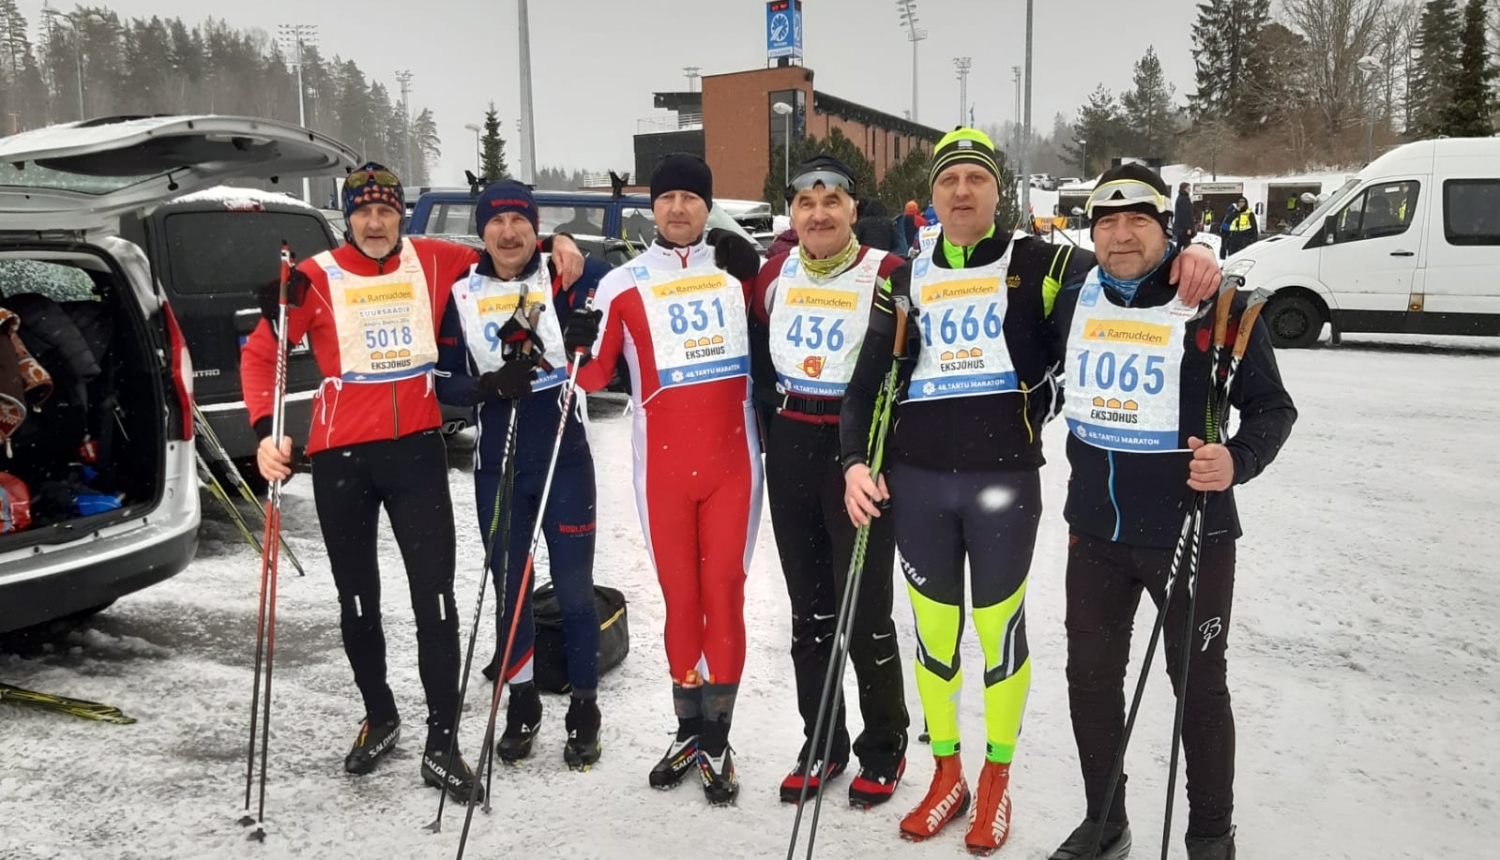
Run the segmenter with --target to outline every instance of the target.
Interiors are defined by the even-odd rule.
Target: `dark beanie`
[[[970,128],[958,128],[943,137],[935,147],[929,177],[929,185],[935,185],[939,175],[947,168],[960,163],[971,163],[979,165],[994,176],[998,185],[1000,178],[999,162],[992,142],[983,132]]]
[[[1126,202],[1123,194],[1116,192],[1112,195],[1108,194],[1101,200],[1096,200],[1091,196],[1094,206],[1090,213],[1091,238],[1093,224],[1099,215],[1120,212],[1141,212],[1158,220],[1164,232],[1169,232],[1170,204],[1170,188],[1155,171],[1140,163],[1127,163],[1111,168],[1100,176],[1095,186],[1096,190],[1115,182],[1131,182],[1143,184],[1155,189],[1162,199],[1162,205],[1168,211],[1163,211],[1147,201]],[[1109,205],[1110,199],[1120,199],[1120,205]]]
[[[681,153],[668,156],[661,161],[652,176],[650,186],[650,197],[653,204],[660,195],[673,191],[684,191],[692,193],[703,199],[707,207],[712,208],[712,173],[706,162],[696,155]]]
[[[368,162],[352,173],[363,172],[368,174],[365,183],[356,187],[350,187],[346,178],[342,192],[342,208],[346,221],[357,210],[367,205],[384,204],[393,208],[404,217],[406,213],[404,202],[404,189],[400,183],[393,185],[383,185],[375,181],[374,173],[384,172],[396,175],[389,168],[374,162]]]
[[[512,180],[505,180],[490,184],[481,193],[476,203],[475,214],[475,233],[482,238],[486,225],[497,215],[508,212],[515,212],[521,214],[529,220],[534,231],[539,230],[539,214],[534,197],[530,189],[522,183]]]

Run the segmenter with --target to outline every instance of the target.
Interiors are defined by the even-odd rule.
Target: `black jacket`
[[[1180,243],[1195,233],[1197,229],[1193,212],[1192,201],[1189,194],[1180,192],[1174,202],[1173,235]]]
[[[889,249],[895,242],[895,229],[882,203],[876,198],[866,202],[861,208],[858,220],[853,224],[853,231],[856,241],[862,245],[883,250]]]
[[[1048,368],[1052,358],[1044,280],[1053,271],[1061,282],[1080,281],[1095,262],[1091,252],[1028,237],[1017,240],[1007,273],[1008,301],[1002,328],[1019,380],[1027,391],[904,403],[906,386],[915,362],[905,361],[889,437],[894,461],[933,471],[1017,471],[1037,469],[1043,464],[1039,422],[1051,406]],[[841,412],[841,455],[845,467],[864,461],[878,392],[890,367],[894,335],[893,296],[910,296],[910,262],[895,271],[877,294],[869,326]],[[968,250],[964,269],[993,264],[1003,256],[1009,237],[1002,234],[981,241]],[[946,239],[941,237],[932,257],[936,266],[950,269]],[[919,325],[907,328],[907,355],[914,358],[921,342]]]
[[[1177,540],[1195,493],[1186,484],[1191,453],[1127,453],[1096,448],[1069,434],[1067,453],[1072,469],[1064,515],[1073,532],[1135,546],[1172,548]],[[1229,402],[1239,413],[1239,426],[1225,443],[1234,461],[1234,484],[1242,484],[1257,476],[1272,462],[1290,433],[1298,413],[1281,380],[1265,322],[1257,320],[1230,392]],[[1186,449],[1188,436],[1204,438],[1208,421],[1209,379],[1213,322],[1211,301],[1187,324],[1180,404],[1180,446]],[[1205,516],[1205,538],[1237,538],[1242,535],[1232,490],[1210,494]],[[1126,303],[1106,289],[1103,294],[1117,306],[1156,307],[1174,299],[1177,290],[1167,282],[1170,259],[1140,285],[1132,302]],[[1066,356],[1066,340],[1080,293],[1076,286],[1069,286],[1058,296],[1052,320],[1057,359]],[[1233,299],[1227,341],[1232,347],[1247,299],[1243,292]],[[1229,363],[1227,345],[1219,376]]]

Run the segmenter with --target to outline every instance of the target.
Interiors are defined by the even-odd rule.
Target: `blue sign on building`
[[[803,57],[801,0],[771,0],[767,5],[766,33],[767,37],[767,55],[769,59],[788,58],[800,59]]]

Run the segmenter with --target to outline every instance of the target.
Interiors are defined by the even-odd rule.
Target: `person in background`
[[[1190,190],[1190,184],[1184,181],[1180,183],[1174,206],[1174,212],[1172,221],[1173,235],[1174,240],[1180,248],[1185,248],[1196,234],[1196,225],[1193,213],[1193,206]]]

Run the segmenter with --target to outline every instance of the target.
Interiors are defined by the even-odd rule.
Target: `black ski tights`
[[[385,639],[381,621],[377,536],[380,508],[384,506],[405,565],[417,631],[419,672],[428,703],[428,748],[447,748],[444,733],[454,724],[459,668],[459,637],[456,609],[452,592],[455,566],[455,532],[449,493],[445,446],[437,430],[396,439],[371,442],[320,452],[312,457],[315,501],[340,603],[344,647],[370,721],[392,720],[399,714],[386,678]]]

